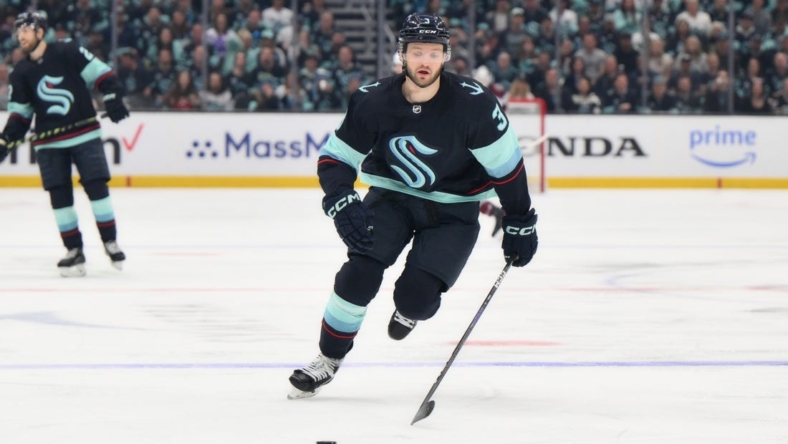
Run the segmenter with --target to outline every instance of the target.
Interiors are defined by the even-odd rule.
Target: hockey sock
[[[93,180],[83,184],[84,189],[91,202],[92,209],[101,238],[103,242],[116,240],[117,235],[115,219],[113,207],[106,182],[102,180]]]
[[[106,198],[91,201],[91,205],[96,222],[102,241],[105,242],[116,239],[117,234],[114,213],[112,203],[110,198],[108,195]]]
[[[78,227],[78,217],[76,211],[73,206],[73,190],[69,184],[68,186],[56,187],[49,190],[50,200],[53,210],[56,222],[64,244],[67,249],[80,248],[83,246],[81,233]]]
[[[73,206],[69,206],[67,207],[54,209],[54,214],[64,245],[67,249],[80,248],[82,247],[82,235],[78,228],[78,216]]]
[[[336,359],[343,359],[352,347],[353,341],[360,328],[366,314],[367,308],[353,304],[343,299],[333,291],[324,313],[319,345],[324,356]]]

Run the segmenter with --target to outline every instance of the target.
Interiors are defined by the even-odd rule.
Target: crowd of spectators
[[[498,95],[502,103],[537,97],[544,100],[549,112],[584,113],[726,113],[730,105],[738,114],[788,114],[788,0],[734,0],[734,29],[729,29],[728,0],[476,0],[476,11],[468,11],[468,0],[388,0],[390,22],[397,27],[409,12],[424,11],[443,16],[450,29],[453,54],[445,69],[478,79]],[[49,22],[48,39],[72,38],[103,60],[116,62],[116,71],[126,87],[131,109],[223,110],[270,111],[280,110],[321,111],[345,109],[350,93],[374,79],[356,59],[354,52],[324,0],[299,0],[299,11],[291,11],[291,0],[210,0],[208,11],[201,11],[201,0],[116,0],[118,52],[112,55],[111,0],[37,0],[37,9],[47,12]],[[0,110],[7,103],[8,74],[23,56],[13,37],[13,19],[26,6],[27,0],[7,0],[0,13]],[[207,14],[208,29],[203,29],[202,14]],[[396,53],[392,56],[394,71],[398,69]]]

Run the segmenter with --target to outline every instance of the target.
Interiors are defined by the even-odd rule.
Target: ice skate
[[[288,399],[300,399],[315,396],[321,389],[325,385],[332,381],[343,360],[341,359],[332,359],[320,354],[317,358],[304,368],[295,370],[289,379],[290,382],[294,388],[292,392],[288,395]]]
[[[62,277],[81,277],[86,275],[85,262],[85,257],[81,247],[69,249],[66,256],[58,262],[58,267]]]
[[[120,249],[115,240],[111,240],[104,243],[105,252],[110,258],[112,266],[118,270],[122,270],[124,262],[126,258],[124,253]]]
[[[389,337],[395,340],[401,340],[408,336],[409,333],[415,328],[417,321],[409,319],[405,317],[397,311],[395,310],[390,320],[388,327],[388,333]]]

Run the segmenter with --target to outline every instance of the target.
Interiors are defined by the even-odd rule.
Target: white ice
[[[393,309],[391,290],[403,263],[391,267],[352,350],[334,382],[313,399],[287,401],[289,373],[315,357],[322,313],[345,252],[330,220],[321,213],[319,190],[112,189],[121,245],[129,257],[123,272],[114,271],[100,247],[90,207],[81,189],[77,189],[77,205],[86,246],[88,277],[61,279],[54,264],[64,254],[45,192],[33,189],[0,190],[0,443],[202,443],[311,444],[323,440],[344,444],[455,443],[598,443],[787,444],[788,433],[788,192],[732,190],[555,190],[535,197],[540,245],[532,265],[511,270],[432,399],[437,403],[433,415],[411,426],[413,416],[504,265],[499,240],[491,238],[492,219],[482,216],[482,233],[464,274],[444,299],[440,312],[400,343],[388,339],[385,327]]]

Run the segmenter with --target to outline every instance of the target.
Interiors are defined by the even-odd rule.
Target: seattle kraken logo
[[[63,77],[58,77],[44,76],[39,82],[37,88],[37,95],[42,101],[55,103],[47,109],[47,114],[54,114],[67,115],[74,100],[73,94],[67,90],[54,88],[54,86],[58,85],[63,82]]]
[[[407,171],[394,164],[391,168],[399,174],[404,182],[409,186],[413,188],[422,188],[427,182],[427,175],[429,178],[429,186],[435,182],[435,175],[431,168],[416,156],[417,153],[429,156],[435,154],[437,150],[429,148],[417,140],[415,136],[402,136],[391,139],[389,146],[394,156],[409,170]]]

